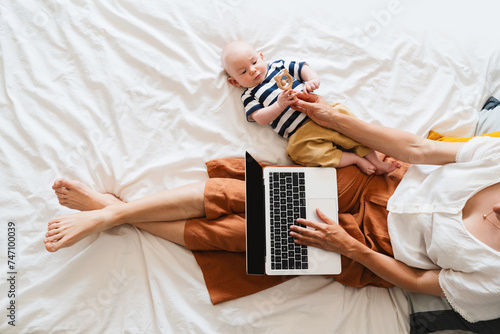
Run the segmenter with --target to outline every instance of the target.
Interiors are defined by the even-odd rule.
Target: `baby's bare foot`
[[[377,175],[381,175],[392,172],[396,169],[401,167],[401,165],[397,162],[396,161],[388,162],[380,160],[380,159],[377,152],[376,151],[372,151],[364,157],[367,160],[375,166],[376,170],[375,174]]]
[[[395,161],[391,162],[381,162],[381,163],[376,165],[377,171],[376,169],[376,174],[379,175],[381,175],[392,172],[393,171],[396,169],[401,167],[401,165]]]
[[[370,175],[374,174],[376,171],[377,170],[375,166],[370,162],[366,159],[362,158],[356,160],[356,164],[365,174]]]
[[[119,199],[113,195],[109,194],[103,194],[95,191],[88,186],[77,180],[70,180],[63,178],[55,180],[53,187],[60,204],[71,209],[74,209],[82,211],[96,210],[101,209],[109,205],[113,204],[122,203]]]

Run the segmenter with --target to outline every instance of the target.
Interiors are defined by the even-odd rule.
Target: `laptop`
[[[246,151],[245,161],[246,203],[246,253],[247,273],[258,275],[332,275],[341,273],[341,259],[339,254],[310,246],[295,244],[289,234],[291,224],[297,224],[296,219],[300,217],[315,221],[322,222],[316,214],[317,207],[334,221],[338,222],[338,206],[336,168],[314,167],[268,167],[264,168]]]

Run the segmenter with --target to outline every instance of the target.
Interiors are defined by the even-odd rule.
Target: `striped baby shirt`
[[[246,89],[242,95],[242,99],[246,115],[248,121],[254,121],[251,114],[260,109],[268,106],[276,102],[281,91],[278,87],[274,78],[280,71],[286,68],[293,79],[292,90],[301,91],[303,86],[303,80],[301,76],[301,70],[305,62],[301,62],[280,60],[276,60],[269,64],[267,75],[262,83],[254,87]],[[287,107],[277,118],[270,123],[271,127],[281,136],[288,139],[308,118],[305,114]]]

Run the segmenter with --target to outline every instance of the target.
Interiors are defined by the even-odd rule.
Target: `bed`
[[[51,187],[56,178],[63,177],[80,180],[101,192],[113,193],[127,202],[155,192],[207,179],[204,161],[224,157],[243,157],[246,150],[263,162],[286,165],[285,142],[268,127],[246,122],[240,98],[241,90],[228,84],[220,64],[220,51],[227,42],[244,39],[259,49],[267,59],[303,59],[321,75],[321,87],[317,92],[329,101],[343,103],[364,121],[403,129],[424,137],[431,130],[450,136],[470,136],[474,131],[479,111],[489,96],[500,93],[499,5],[494,1],[471,2],[441,1],[275,1],[125,1],[4,0],[0,5],[0,162],[1,264],[2,268],[0,333],[304,333],[313,328],[315,333],[409,333],[409,306],[406,294],[400,289],[350,288],[323,277],[300,277],[253,295],[214,306],[210,301],[201,272],[190,251],[126,224],[92,236],[55,253],[46,252],[42,240],[50,218],[75,211],[59,205]]]

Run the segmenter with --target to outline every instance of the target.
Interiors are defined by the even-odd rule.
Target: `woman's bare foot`
[[[84,211],[76,214],[60,216],[49,221],[48,228],[44,241],[46,249],[51,252],[55,252],[61,248],[68,247],[88,236],[92,234],[106,230],[113,226],[110,222],[105,211],[100,210],[114,204],[119,204],[124,203],[112,194],[103,194],[95,191],[88,186],[79,181],[61,178],[54,181],[53,187],[60,204],[69,208]]]
[[[88,186],[81,182],[76,180],[69,180],[64,178],[60,178],[55,181],[53,187],[52,187],[55,192],[60,204],[71,209],[74,209],[82,211],[96,210],[101,209],[109,205],[121,203],[119,199],[113,195],[109,194],[103,194],[95,191]]]
[[[69,215],[60,216],[49,221],[48,226],[48,231],[45,235],[44,241],[46,249],[51,252],[54,252],[62,248],[71,246],[77,242],[90,235],[95,233],[104,231],[114,226],[111,219],[110,220],[109,210],[104,209],[102,210],[96,210],[81,212]]]

